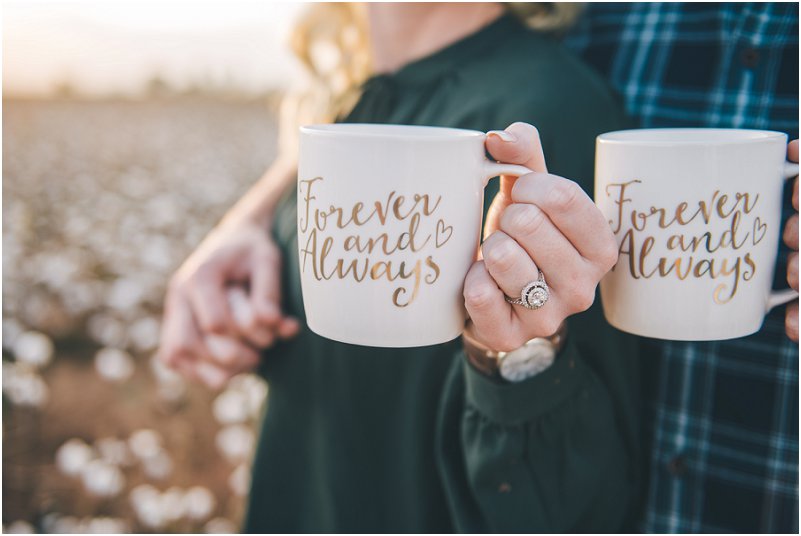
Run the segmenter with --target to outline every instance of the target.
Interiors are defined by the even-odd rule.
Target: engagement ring
[[[527,284],[522,290],[519,298],[513,298],[505,295],[505,300],[509,303],[515,305],[520,305],[531,310],[536,310],[543,306],[548,300],[550,295],[548,286],[545,281],[543,273],[540,270],[538,279]]]

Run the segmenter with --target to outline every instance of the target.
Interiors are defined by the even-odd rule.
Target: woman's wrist
[[[492,363],[490,355],[489,348],[477,341],[469,330],[470,330],[469,324],[465,329],[462,339],[464,352],[468,362],[477,370],[486,376],[491,377],[496,375],[497,365]]]
[[[563,348],[567,332],[566,322],[563,322],[552,336],[544,337],[537,337],[530,340],[518,348],[507,352],[498,352],[491,349],[478,339],[472,329],[472,324],[467,324],[462,338],[464,351],[467,359],[474,369],[488,377],[505,380],[512,382],[517,382],[535,375],[548,368]]]
[[[269,230],[272,225],[275,209],[287,188],[291,187],[297,175],[295,160],[285,156],[279,156],[265,173],[243,197],[226,214],[220,222],[220,226],[256,226]]]
[[[219,223],[219,227],[231,228],[255,226],[267,230],[271,230],[274,214],[274,207],[270,206],[260,207],[260,210],[247,210],[252,207],[235,207],[232,210],[225,214]]]

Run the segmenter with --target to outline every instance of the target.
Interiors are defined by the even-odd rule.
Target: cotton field
[[[227,209],[260,175],[275,155],[276,135],[272,108],[267,101],[247,102],[192,98],[104,102],[9,100],[3,102],[3,327],[3,530],[10,533],[230,532],[237,530],[249,484],[251,459],[268,386],[255,375],[239,375],[220,393],[190,384],[153,358],[158,344],[162,298],[169,275]]]

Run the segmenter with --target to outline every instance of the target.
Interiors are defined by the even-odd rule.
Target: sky
[[[156,75],[178,90],[193,86],[223,86],[254,94],[273,89],[286,87],[299,71],[286,44],[294,19],[303,7],[301,3],[251,0],[4,0],[2,9],[3,79],[3,95],[47,96],[65,85],[88,97],[120,94],[137,95]]]

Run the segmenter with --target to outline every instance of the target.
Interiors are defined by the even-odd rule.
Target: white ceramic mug
[[[484,132],[438,127],[356,124],[308,125],[300,129],[300,157],[298,169],[298,241],[303,301],[309,329],[320,335],[341,342],[380,347],[412,347],[443,343],[459,336],[464,328],[463,280],[475,257],[480,236],[484,188],[489,178],[503,174],[518,175],[530,172],[522,166],[498,164],[485,158]]]
[[[797,291],[771,291],[781,231],[782,192],[785,180],[798,174],[798,165],[785,162],[787,135],[778,132],[728,129],[649,129],[605,133],[597,138],[595,200],[611,224],[618,242],[620,256],[616,266],[601,282],[601,296],[606,319],[616,328],[642,336],[676,340],[720,340],[746,336],[759,330],[769,309],[798,297]]]

